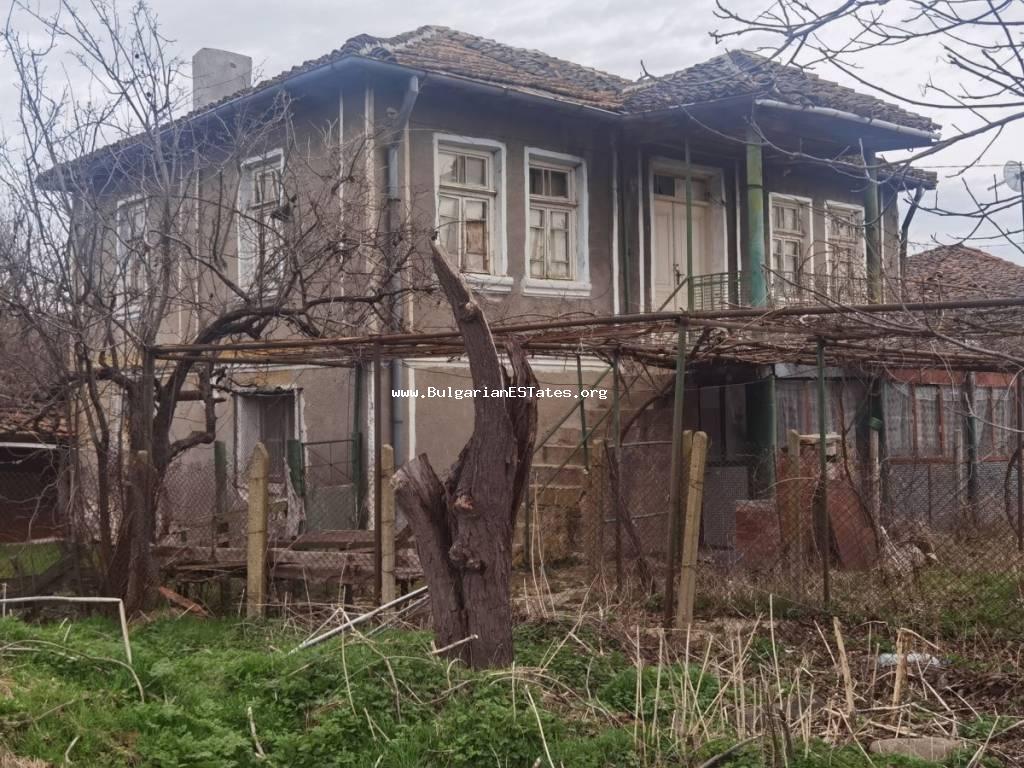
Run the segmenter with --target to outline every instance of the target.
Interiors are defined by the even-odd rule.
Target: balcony
[[[866,304],[871,302],[868,278],[805,273],[772,273],[768,279],[768,307],[813,306],[825,303],[842,304]],[[744,274],[723,272],[694,276],[691,280],[693,295],[693,311],[713,311],[751,306],[750,288]],[[681,292],[687,293],[690,286],[682,286]]]

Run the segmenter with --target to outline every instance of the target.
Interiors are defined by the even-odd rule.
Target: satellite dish
[[[1024,167],[1020,161],[1008,161],[1004,166],[1004,182],[1013,190],[1020,193],[1024,187]]]

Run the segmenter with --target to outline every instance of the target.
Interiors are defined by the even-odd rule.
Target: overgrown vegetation
[[[48,542],[23,542],[0,544],[0,580],[41,574],[61,560],[62,555],[60,543],[52,541]]]
[[[756,627],[748,634],[722,632],[737,649],[729,662],[693,638],[672,651],[658,630],[636,630],[634,636],[604,630],[600,621],[531,621],[516,628],[516,665],[506,669],[474,672],[432,654],[429,634],[413,630],[385,630],[376,635],[343,637],[304,652],[287,654],[303,635],[282,622],[255,624],[226,620],[163,619],[132,629],[133,667],[127,666],[116,623],[101,619],[33,625],[11,617],[0,621],[0,750],[62,766],[377,766],[381,768],[519,766],[613,767],[696,766],[731,749],[718,766],[872,766],[861,746],[852,739],[819,740],[815,721],[830,705],[819,696],[800,698],[801,680],[779,676],[777,658],[794,655],[785,642]],[[785,739],[764,723],[766,692],[774,690],[794,715]],[[971,734],[984,742],[995,723],[989,721],[973,723]],[[876,757],[874,765],[925,766],[921,761]],[[778,742],[794,740],[785,757],[773,751],[773,733]],[[966,766],[974,748],[957,754],[947,765]]]

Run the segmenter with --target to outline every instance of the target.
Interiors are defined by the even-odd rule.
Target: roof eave
[[[889,121],[877,118],[867,117],[850,112],[833,108],[808,105],[798,105],[773,99],[756,98],[754,102],[756,106],[771,109],[817,115],[856,123],[873,127],[877,129],[907,137],[929,144],[939,140],[940,136],[938,132],[902,125]]]

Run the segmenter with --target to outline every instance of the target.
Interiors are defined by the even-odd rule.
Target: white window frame
[[[829,200],[825,200],[825,216],[826,272],[831,282],[833,278],[833,269],[835,258],[833,252],[832,223],[834,211],[860,213],[861,231],[859,242],[865,277],[867,273],[866,234],[864,229],[865,225],[865,208],[861,205]]]
[[[277,148],[260,155],[247,158],[240,163],[240,172],[243,176],[239,180],[237,195],[237,208],[239,215],[236,226],[236,278],[239,288],[246,292],[253,287],[257,266],[255,260],[259,254],[247,253],[250,245],[245,242],[244,233],[245,223],[240,216],[247,216],[253,201],[245,199],[246,189],[251,186],[256,171],[266,168],[275,168],[281,176],[283,192],[284,154],[282,149]]]
[[[440,213],[439,198],[443,190],[439,176],[440,167],[439,154],[447,148],[456,151],[461,150],[478,153],[486,153],[491,156],[489,164],[493,189],[492,220],[490,228],[491,274],[463,272],[462,276],[469,285],[477,290],[499,293],[507,293],[511,291],[514,281],[508,273],[507,244],[506,181],[506,145],[500,141],[442,133],[433,133],[434,227],[440,226]]]
[[[142,239],[146,242],[146,231],[148,227],[148,208],[146,195],[136,194],[117,200],[115,207],[115,215],[114,226],[116,267],[125,297],[125,302],[120,307],[126,316],[133,317],[137,315],[140,309],[141,294],[133,301],[128,300],[129,283],[129,266],[126,262],[129,255],[126,250],[127,245],[122,237],[121,227],[123,212],[130,208],[141,206],[143,210],[143,216],[147,223],[144,229]],[[148,275],[144,268],[140,273],[141,279],[141,285],[136,289],[143,295],[148,289]]]
[[[589,191],[587,165],[585,158],[535,147],[526,147],[524,151],[523,179],[524,197],[524,219],[525,233],[523,294],[533,296],[550,296],[568,298],[590,298],[592,293],[589,258]],[[569,182],[575,193],[575,230],[571,236],[570,251],[575,254],[574,278],[570,280],[537,278],[531,276],[529,258],[531,198],[529,180],[529,171],[532,164],[555,170],[567,170],[571,172]]]
[[[814,207],[813,198],[779,192],[770,192],[769,197],[768,222],[768,259],[771,269],[775,270],[774,257],[772,251],[775,234],[775,223],[774,210],[776,202],[791,202],[805,207],[807,220],[807,230],[804,236],[806,262],[811,268],[803,270],[803,274],[815,281],[812,287],[816,290],[817,284],[815,279],[817,274],[816,255],[814,251]]]

